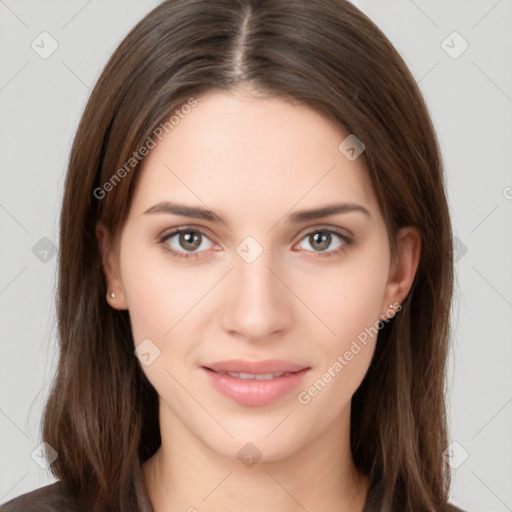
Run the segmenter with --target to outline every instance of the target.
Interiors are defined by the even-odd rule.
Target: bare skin
[[[112,308],[129,309],[135,347],[148,338],[160,352],[150,365],[141,367],[160,396],[160,427],[163,446],[142,466],[145,483],[154,511],[240,511],[277,510],[281,512],[362,511],[369,481],[355,470],[350,449],[350,401],[368,369],[377,339],[373,337],[338,372],[332,369],[338,357],[348,352],[357,336],[404,299],[410,289],[419,260],[421,238],[413,228],[403,228],[398,235],[399,261],[391,259],[386,227],[362,158],[350,161],[337,148],[348,134],[310,109],[280,100],[254,98],[240,91],[235,94],[212,92],[198,98],[198,105],[145,157],[137,190],[118,247],[110,244],[107,230],[100,224],[97,228],[109,288],[116,296],[108,299]],[[268,405],[242,406],[217,391],[205,376],[203,364],[234,358],[252,361],[280,359],[300,364],[310,369],[299,386]],[[223,218],[223,222],[167,213],[144,213],[162,200],[208,209]],[[316,209],[337,202],[363,207],[316,218],[293,222],[290,216],[299,211]],[[236,454],[250,442],[262,459],[249,467]],[[175,227],[195,233],[201,243],[192,249],[178,233],[162,241]],[[321,378],[326,385],[313,396],[306,391]],[[259,249],[263,252],[250,263],[240,255]],[[249,235],[253,239],[244,252],[236,251]],[[316,232],[325,236],[323,245],[312,236]],[[307,402],[297,400],[299,392],[306,392]],[[185,257],[169,254],[165,246]]]

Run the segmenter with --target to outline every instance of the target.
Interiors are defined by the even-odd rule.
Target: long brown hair
[[[159,448],[158,396],[141,370],[134,348],[128,312],[113,310],[104,299],[107,291],[94,227],[101,219],[115,240],[124,225],[136,185],[139,165],[130,160],[175,110],[210,90],[231,91],[240,86],[250,87],[254,93],[306,104],[362,140],[366,148],[362,154],[386,222],[393,254],[395,234],[403,226],[415,226],[421,235],[422,249],[417,275],[400,313],[379,332],[376,350],[367,375],[352,399],[351,446],[355,466],[371,480],[365,511],[448,511],[449,468],[441,455],[447,444],[444,389],[453,275],[451,226],[444,188],[442,163],[434,130],[419,89],[399,54],[373,22],[346,0],[166,0],[134,27],[107,63],[88,101],[73,143],[62,204],[57,308],[61,359],[44,415],[42,436],[60,455],[50,468],[70,492],[95,510],[129,511],[133,498],[130,484],[134,467],[147,459]]]

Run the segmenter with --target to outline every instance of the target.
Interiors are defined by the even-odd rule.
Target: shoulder
[[[60,481],[56,482],[26,493],[10,500],[4,504],[0,504],[0,512],[80,512],[82,509],[71,496],[66,493]]]
[[[448,503],[445,509],[445,512],[468,512],[466,511],[465,511],[452,504]],[[0,512],[2,512],[1,509],[0,507]]]

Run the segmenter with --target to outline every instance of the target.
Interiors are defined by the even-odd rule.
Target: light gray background
[[[451,439],[456,442],[450,453],[453,470],[452,501],[471,512],[512,512],[512,228],[512,0],[362,0],[356,3],[386,33],[405,59],[423,91],[437,130],[447,171],[447,186],[458,251],[456,296],[454,301],[453,338],[449,383]],[[54,299],[56,259],[46,238],[56,244],[63,179],[71,143],[84,103],[107,58],[131,27],[159,1],[71,0],[54,1],[0,0],[0,150],[1,154],[0,221],[0,313],[1,317],[0,386],[0,503],[55,480],[30,457],[40,443],[39,422],[57,359]],[[58,42],[58,49],[45,60],[30,47],[45,30]],[[470,45],[467,50],[455,59],[465,43],[454,30]]]

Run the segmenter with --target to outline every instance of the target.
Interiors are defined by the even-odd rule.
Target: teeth
[[[269,380],[290,374],[290,372],[282,372],[263,374],[242,373],[230,372],[216,372],[222,374],[227,374],[233,377],[238,378],[244,380]]]

